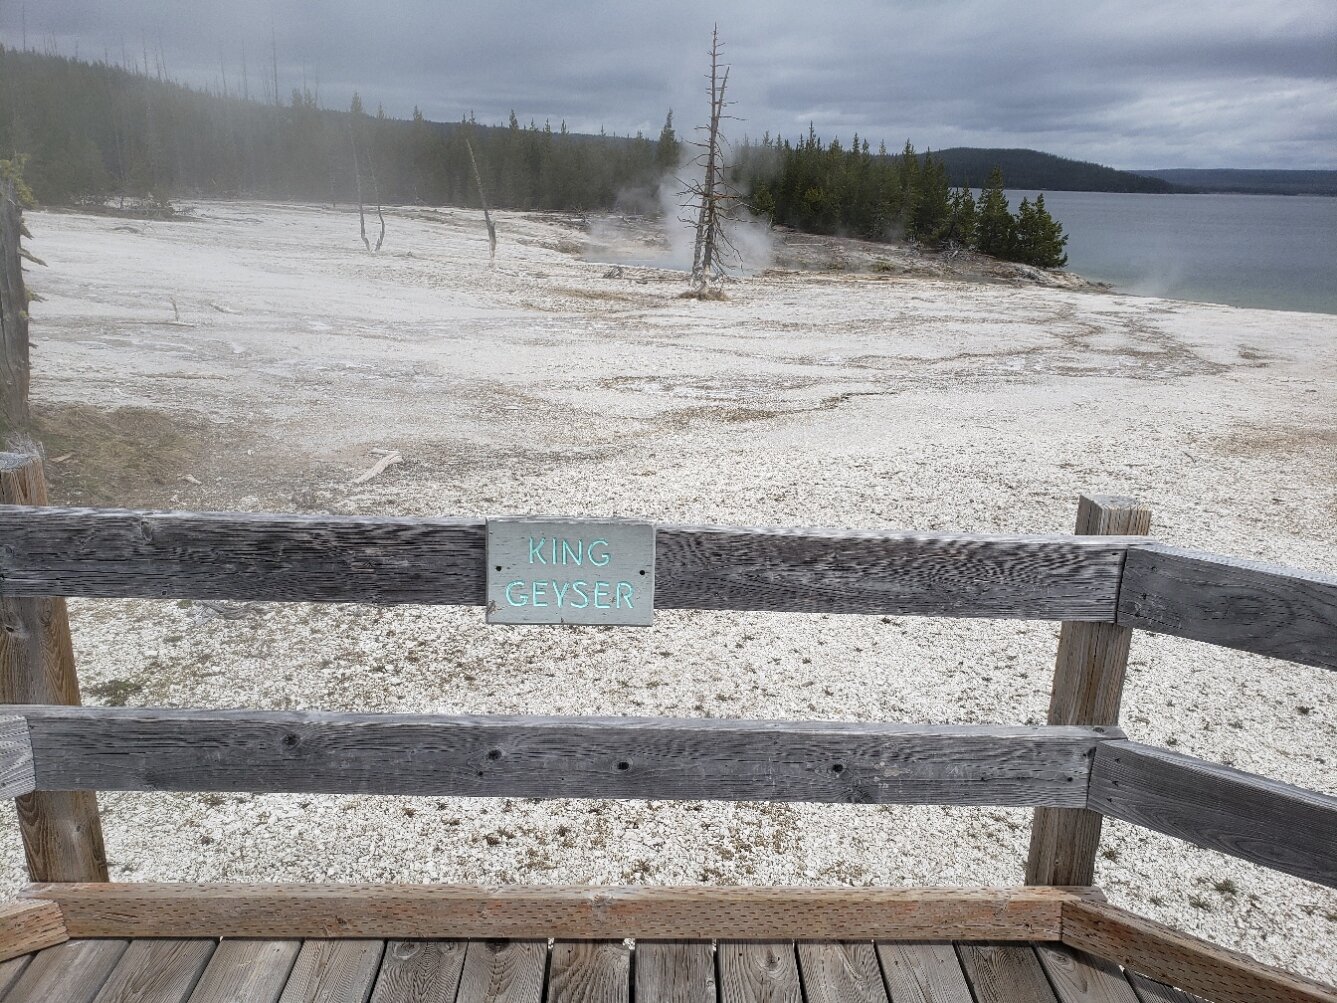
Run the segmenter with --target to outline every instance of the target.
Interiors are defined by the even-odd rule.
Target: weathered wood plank
[[[198,983],[216,947],[216,943],[210,939],[176,940],[133,940],[95,998],[93,1003],[185,1003]]]
[[[1062,905],[1077,896],[1071,890],[1047,887],[999,889],[943,888],[636,887],[257,884],[161,884],[138,882],[28,885],[23,895],[57,902],[71,936],[180,937],[384,937],[388,939],[522,938],[779,939],[809,938],[1058,941]]]
[[[33,900],[0,903],[0,961],[10,959],[59,944],[69,939],[63,919],[56,902]]]
[[[7,799],[29,794],[35,790],[35,779],[33,774],[32,753],[26,722],[22,717],[0,716],[0,798]]]
[[[1157,545],[1136,547],[1129,550],[1119,602],[1118,622],[1127,626],[1192,639],[1330,669],[1337,669],[1337,576]]]
[[[5,992],[16,982],[32,959],[32,955],[24,955],[0,963],[0,998],[2,998]]]
[[[1134,991],[1118,967],[1109,962],[1061,945],[1037,945],[1036,952],[1058,998],[1061,1003],[1139,1003]]]
[[[630,996],[630,951],[622,942],[604,941],[557,941],[552,945],[546,999],[548,1003],[628,1003]]]
[[[1257,1003],[1260,999],[1273,1003],[1337,1003],[1337,989],[1281,970],[1111,905],[1074,899],[1064,905],[1063,943],[1218,1003]]]
[[[217,513],[171,513],[100,509],[0,509],[0,594],[481,605],[485,603],[485,522],[477,519],[423,519]],[[1063,536],[996,536],[673,526],[664,525],[656,533],[656,605],[661,608],[746,609],[1113,621],[1124,552],[1137,538],[1086,540]]]
[[[456,1003],[539,1003],[542,997],[548,950],[546,940],[485,940],[471,942],[468,946]]]
[[[636,718],[463,717],[286,712],[24,707],[11,710],[27,718],[38,789],[282,791],[559,798],[564,797],[952,804],[1085,806],[1091,752],[1097,743],[1122,734],[1100,729],[993,726],[933,726],[848,723]]]
[[[322,939],[304,941],[280,998],[280,1003],[365,1003],[375,981],[385,944],[379,940]]]
[[[72,940],[42,951],[35,956],[5,997],[5,1003],[51,1003],[58,1000],[62,1003],[90,1003],[129,945],[125,940],[112,939],[108,940]]]
[[[963,966],[978,1003],[1056,1003],[1054,994],[1033,948],[1029,945],[1019,945],[976,943],[960,943],[956,946]]]
[[[1049,725],[1117,725],[1132,631],[1118,624],[1067,621],[1062,625],[1048,717]],[[1084,809],[1040,807],[1035,810],[1025,878],[1027,884],[1088,885],[1094,884],[1095,861],[1100,840],[1102,816]],[[1150,531],[1151,510],[1126,497],[1080,497],[1075,532],[1080,535],[1144,535]]]
[[[224,940],[218,946],[207,965],[199,983],[189,998],[189,1003],[277,1003],[302,944],[297,940]]]
[[[716,1003],[717,993],[713,944],[708,941],[661,941],[639,940],[635,946],[635,1003]]]
[[[802,989],[794,944],[790,941],[764,942],[742,942],[721,940],[717,946],[719,977],[720,1003],[803,1003]]]
[[[873,944],[867,941],[843,942],[823,942],[799,941],[798,946],[800,972],[806,1003],[889,1003]]]
[[[0,703],[27,704],[80,704],[80,694],[65,599],[41,595],[20,599],[0,595]],[[15,803],[30,876],[39,881],[106,881],[108,876],[96,795],[91,789],[57,792],[36,792],[18,797]],[[8,511],[41,512],[49,500],[41,462],[37,457],[0,454],[0,505]],[[0,580],[10,541],[0,529]]]
[[[1152,980],[1127,970],[1125,974],[1135,991],[1138,999],[1143,1003],[1209,1003],[1200,997]]]
[[[961,959],[956,956],[956,949],[951,943],[894,943],[880,940],[877,945],[877,957],[882,963],[882,973],[893,1003],[975,1003],[966,981],[966,973],[961,970]]]
[[[1116,741],[1097,751],[1090,788],[1090,807],[1107,815],[1331,887],[1337,887],[1337,798],[1310,791],[1166,750],[1127,741]]]
[[[468,942],[457,940],[405,940],[391,941],[387,945],[370,1003],[455,1003]]]

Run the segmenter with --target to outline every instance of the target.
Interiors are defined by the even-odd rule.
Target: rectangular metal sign
[[[652,523],[616,520],[500,518],[487,521],[487,596],[486,621],[490,624],[576,624],[649,626],[653,620],[655,531]]]

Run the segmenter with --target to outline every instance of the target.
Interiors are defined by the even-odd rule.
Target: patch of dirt
[[[141,407],[102,409],[86,405],[55,406],[36,405],[33,416],[34,431],[47,456],[46,473],[53,504],[126,506],[131,507],[158,505],[183,485],[183,478],[204,467],[204,459],[217,444],[219,436],[206,417],[184,413],[169,413]],[[58,464],[51,460],[68,455],[68,459]]]

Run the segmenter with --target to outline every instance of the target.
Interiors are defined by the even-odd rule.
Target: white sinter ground
[[[792,236],[779,243],[780,268],[731,284],[726,302],[685,301],[682,273],[593,262],[579,219],[499,214],[499,257],[489,268],[483,222],[471,211],[394,210],[382,254],[363,253],[351,212],[280,205],[201,203],[193,220],[164,223],[34,211],[31,248],[50,265],[33,271],[34,397],[49,455],[54,499],[69,504],[417,515],[584,514],[674,522],[1041,533],[1070,531],[1079,491],[1135,495],[1153,507],[1155,535],[1178,544],[1332,571],[1337,560],[1337,318],[1115,296],[1064,278],[1038,284],[1015,269],[951,268],[901,249]],[[85,700],[146,705],[488,713],[615,714],[1021,723],[1045,719],[1057,624],[769,614],[659,613],[653,629],[485,628],[481,609],[210,605],[186,602],[71,601],[71,617]],[[301,796],[103,794],[104,826],[114,878],[629,883],[1018,884],[1023,876],[1030,810]],[[1135,637],[1122,723],[1134,738],[1337,794],[1337,673],[1140,633]],[[1117,823],[1108,824],[1096,878],[1114,902],[1328,981],[1337,981],[1337,893]],[[25,878],[12,811],[0,836],[11,888]],[[404,460],[358,486],[351,482],[383,454],[398,449]],[[628,238],[611,256],[644,261],[659,253]]]

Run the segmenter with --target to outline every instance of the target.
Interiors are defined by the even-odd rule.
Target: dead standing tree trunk
[[[483,211],[490,244],[490,263],[495,261],[497,242],[495,226],[491,218],[485,191],[472,146],[470,141],[466,136],[465,140]]]
[[[720,67],[720,44],[717,26],[712,33],[709,81],[710,114],[706,142],[693,144],[702,150],[694,162],[703,169],[702,181],[686,184],[681,194],[686,197],[683,207],[696,209],[696,220],[683,220],[696,226],[691,277],[695,294],[703,293],[710,282],[725,275],[725,254],[737,258],[738,254],[725,231],[725,223],[735,218],[735,208],[742,198],[727,182],[721,126],[727,104],[725,96],[730,67]]]
[[[0,180],[0,449],[7,440],[15,448],[26,446],[30,420],[29,405],[30,364],[29,360],[28,299],[22,271],[22,259],[35,260],[22,249],[21,239],[29,235],[23,223],[16,184],[11,178]]]
[[[350,134],[359,218],[361,239],[368,253],[376,253],[381,249],[385,235],[385,221],[379,197],[379,190],[375,180],[374,167],[371,168],[373,186],[377,201],[377,211],[380,223],[380,232],[374,248],[372,246],[367,235],[365,217],[365,206],[362,192],[361,175],[356,134],[350,126]]]

